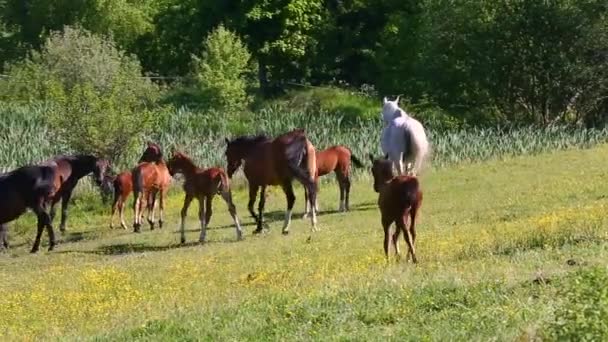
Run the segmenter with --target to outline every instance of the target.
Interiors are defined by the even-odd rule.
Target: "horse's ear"
[[[387,154],[385,154],[384,157],[385,160],[388,160],[389,159],[389,155]]]
[[[400,96],[401,95],[398,95],[395,101],[396,104],[398,105],[399,104]]]
[[[373,164],[375,159],[373,155],[374,154],[369,153],[369,156],[370,160],[372,163]]]
[[[386,97],[384,97],[383,100],[383,104],[386,104],[388,102]]]
[[[229,142],[231,141],[227,138],[225,138],[226,145],[227,144],[231,143]]]

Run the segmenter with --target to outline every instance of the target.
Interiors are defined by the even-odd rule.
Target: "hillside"
[[[371,180],[364,178],[353,185],[350,214],[335,213],[338,191],[334,181],[322,187],[320,195],[320,231],[308,244],[309,221],[295,219],[289,236],[280,235],[285,199],[278,187],[270,191],[266,207],[270,231],[262,236],[252,236],[252,220],[246,212],[247,192],[240,190],[234,195],[239,215],[246,224],[246,241],[235,243],[235,232],[224,204],[217,198],[208,234],[209,243],[201,247],[194,243],[198,238],[197,203],[189,208],[188,246],[179,246],[178,221],[183,196],[180,191],[170,197],[165,228],[136,235],[130,231],[110,230],[107,210],[102,212],[87,198],[77,200],[71,211],[68,232],[55,252],[28,255],[34,233],[30,213],[13,225],[10,237],[13,247],[7,255],[0,255],[0,340],[48,339],[155,340],[354,340],[500,340],[529,339],[560,331],[552,322],[565,306],[592,300],[601,308],[608,306],[608,296],[589,299],[585,273],[603,277],[608,256],[606,226],[608,145],[586,150],[571,150],[447,168],[428,173],[422,180],[425,197],[418,229],[417,251],[420,265],[392,262],[387,266],[382,253],[382,232]],[[566,302],[563,291],[576,283],[582,289]],[[298,185],[295,216],[303,210],[303,195]],[[587,332],[594,333],[594,321],[587,316]],[[130,208],[127,212],[128,223],[132,214]]]

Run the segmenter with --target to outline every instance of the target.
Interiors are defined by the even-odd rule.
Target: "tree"
[[[235,113],[242,111],[251,103],[252,99],[247,90],[251,85],[251,77],[255,70],[252,66],[251,55],[238,36],[220,25],[207,37],[203,45],[203,53],[201,58],[194,56],[195,64],[195,75],[197,82],[197,86],[200,91],[203,102],[210,108]]]

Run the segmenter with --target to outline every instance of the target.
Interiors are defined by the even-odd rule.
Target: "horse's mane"
[[[231,143],[238,144],[238,145],[245,144],[250,144],[254,145],[271,140],[269,137],[263,134],[253,136],[253,135],[242,136],[238,137],[231,141]]]

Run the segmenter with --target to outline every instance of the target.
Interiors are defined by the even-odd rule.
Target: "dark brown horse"
[[[107,160],[96,157],[92,155],[76,155],[72,156],[60,156],[41,164],[55,167],[54,194],[51,200],[51,208],[50,212],[51,222],[54,218],[56,210],[55,206],[61,199],[61,216],[60,231],[65,232],[69,202],[73,191],[80,179],[87,175],[92,173],[94,180],[97,185],[101,186],[108,170],[110,164]]]
[[[248,208],[257,223],[257,228],[253,233],[260,233],[263,228],[263,214],[265,202],[265,190],[268,185],[281,185],[287,199],[287,209],[282,234],[288,234],[295,197],[292,184],[294,177],[308,190],[310,203],[316,203],[316,191],[314,183],[314,177],[316,170],[315,148],[301,128],[281,135],[273,139],[263,136],[242,136],[231,141],[226,139],[227,147],[226,151],[228,176],[232,176],[244,161],[244,172],[249,184],[249,199]],[[259,206],[259,217],[255,214],[253,207],[260,187],[261,191]],[[311,217],[311,231],[317,231],[317,223],[316,214],[313,210]]]
[[[156,204],[156,197],[158,194],[159,200],[159,228],[162,228],[163,223],[164,201],[171,182],[171,176],[166,165],[162,157],[162,152],[159,146],[154,143],[148,142],[147,147],[142,156],[139,165],[134,168],[131,172],[134,197],[135,197],[134,206],[134,222],[133,227],[135,232],[140,232],[141,223],[143,219],[143,207],[145,204],[148,211],[148,221],[152,231],[154,228],[154,212]],[[146,162],[143,160],[152,160],[155,156],[159,156],[158,162]]]
[[[38,251],[43,230],[46,227],[49,239],[49,250],[52,250],[56,244],[55,237],[50,216],[45,210],[47,201],[48,203],[54,194],[55,187],[54,183],[55,177],[56,167],[52,166],[24,166],[5,174],[0,175],[0,249],[8,248],[7,228],[7,224],[21,216],[29,207],[37,216],[37,234],[31,252],[34,253]]]
[[[387,260],[389,251],[390,227],[392,223],[396,223],[396,230],[392,237],[392,240],[398,259],[400,256],[398,241],[399,236],[402,231],[408,248],[407,261],[411,253],[413,263],[417,262],[415,251],[416,230],[415,229],[416,217],[422,203],[423,195],[417,178],[413,176],[394,176],[391,161],[383,159],[376,159],[370,154],[370,158],[372,162],[372,172],[374,179],[373,189],[379,193],[378,205],[381,212],[381,220],[384,231],[384,249]],[[409,229],[407,226],[407,221],[409,217],[410,223]]]
[[[236,211],[236,207],[233,203],[229,180],[223,169],[214,167],[206,169],[197,167],[188,156],[180,152],[174,152],[172,157],[167,164],[169,171],[172,176],[177,173],[182,173],[185,177],[185,181],[183,187],[185,194],[184,204],[181,211],[181,224],[180,228],[181,236],[181,244],[185,243],[185,220],[189,206],[195,197],[199,203],[199,218],[201,225],[201,230],[199,242],[204,243],[206,240],[206,230],[212,215],[212,202],[216,194],[220,194],[228,206],[229,212],[235,224],[237,236],[237,240],[242,240],[242,231]]]
[[[340,192],[339,212],[349,211],[349,199],[351,183],[350,175],[351,163],[359,168],[363,167],[362,162],[352,154],[351,150],[347,147],[342,145],[336,145],[328,148],[322,151],[317,151],[316,156],[317,171],[315,179],[315,185],[318,190],[319,177],[335,172]],[[305,189],[305,209],[304,218],[308,217],[309,214],[308,195]],[[318,213],[318,207],[315,202],[315,209]]]
[[[128,229],[124,220],[124,206],[127,199],[133,190],[132,175],[131,171],[124,171],[111,179],[113,192],[114,196],[112,205],[110,227],[112,230],[114,217],[114,216],[118,209],[120,222],[123,229]],[[162,159],[162,153],[160,149],[152,148],[146,149],[138,162],[160,162]],[[148,199],[146,203],[153,203],[154,199]],[[152,145],[151,141],[148,145]]]

